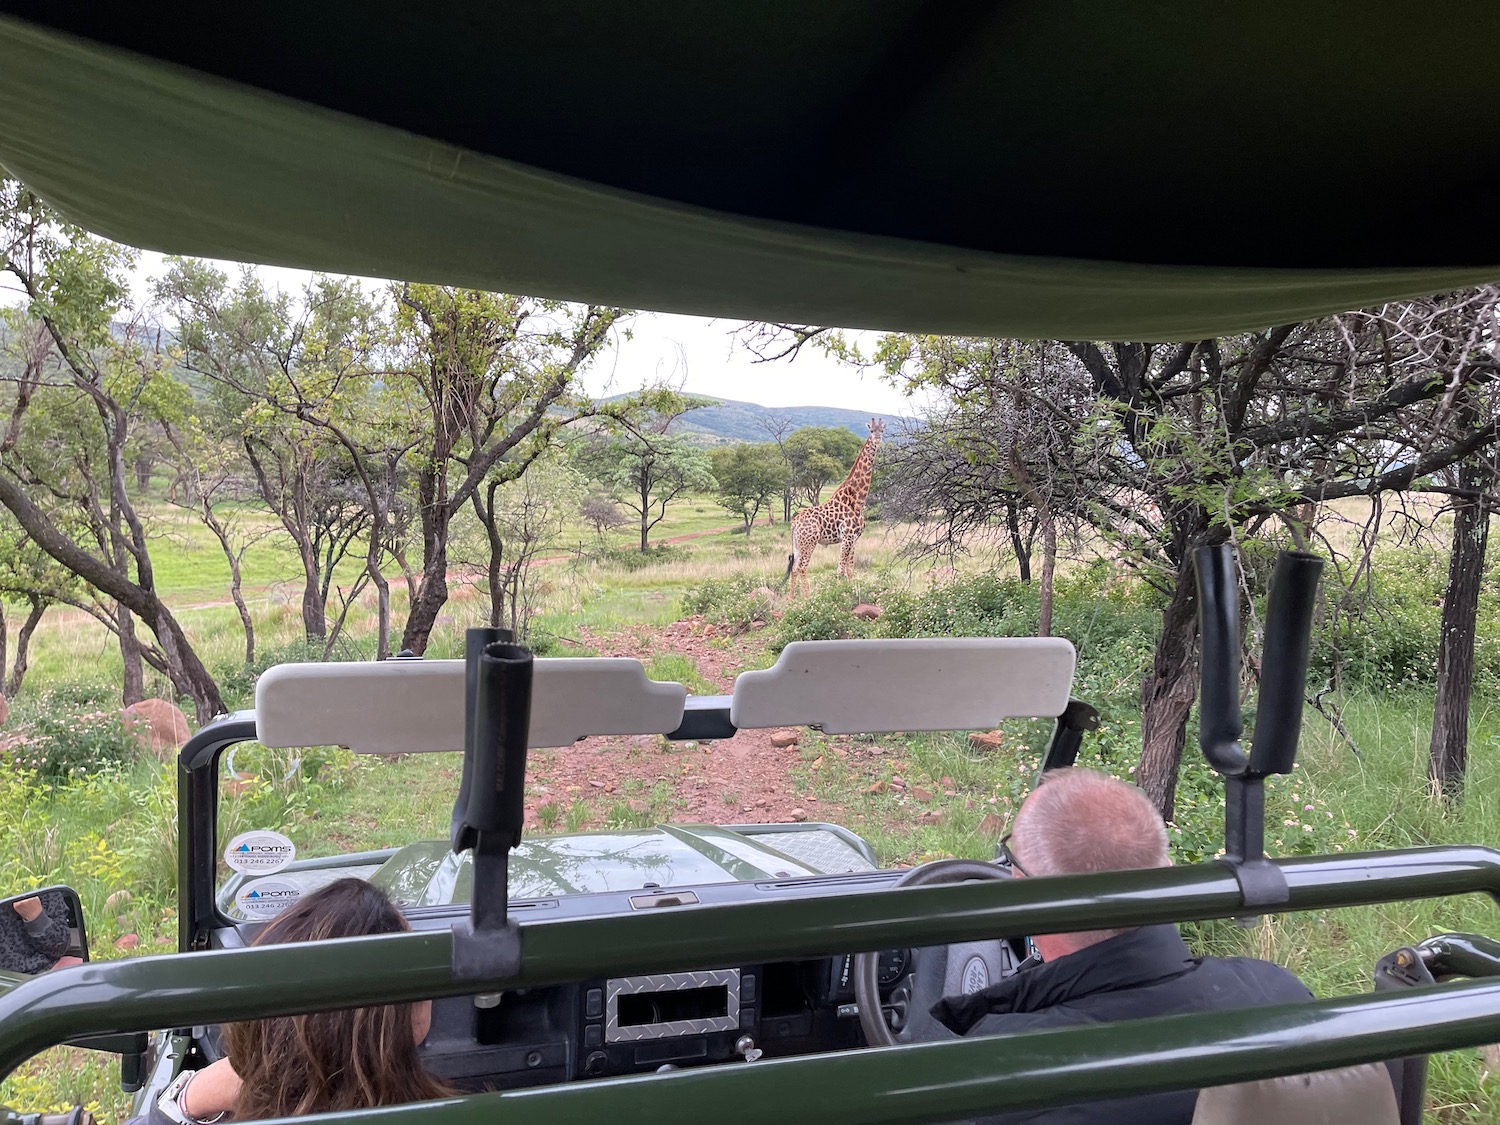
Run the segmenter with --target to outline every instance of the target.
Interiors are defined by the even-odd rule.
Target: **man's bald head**
[[[1168,835],[1161,817],[1141,789],[1100,773],[1075,767],[1046,773],[1037,789],[1024,800],[1012,826],[1014,854],[1027,873],[1034,877],[1168,866]]]
[[[1096,772],[1074,767],[1045,773],[1039,786],[1024,800],[1011,827],[1011,850],[1024,874],[1037,877],[1169,866],[1167,831],[1162,819],[1145,794],[1137,787]],[[1069,935],[1077,949],[1117,935],[1123,930],[1106,930]]]

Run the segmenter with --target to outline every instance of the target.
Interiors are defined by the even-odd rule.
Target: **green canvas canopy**
[[[1500,4],[1481,3],[1118,0],[980,3],[954,0],[653,0],[649,3],[324,0],[239,6],[0,0],[0,163],[80,224],[122,242],[173,252],[699,314],[898,330],[1075,338],[1184,339],[1274,323],[1500,278],[1500,109],[1487,56],[1500,37]]]

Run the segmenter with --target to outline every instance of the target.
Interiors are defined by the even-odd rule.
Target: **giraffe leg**
[[[808,571],[814,544],[806,544],[797,553],[797,560],[794,575],[794,589],[798,592],[794,595],[798,597],[805,595],[808,591],[809,586]]]
[[[846,535],[841,542],[841,551],[839,567],[839,574],[844,577],[852,579],[854,571],[854,549],[856,537]]]

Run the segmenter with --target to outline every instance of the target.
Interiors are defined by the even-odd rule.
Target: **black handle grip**
[[[477,753],[475,715],[480,661],[486,647],[492,643],[513,641],[514,637],[510,629],[477,627],[466,630],[465,671],[465,740],[461,779],[450,828],[452,851],[458,853],[474,846],[476,841],[474,828],[465,824],[473,778],[474,764]]]
[[[1278,557],[1268,598],[1258,704],[1249,763],[1251,772],[1261,775],[1290,773],[1295,760],[1302,721],[1310,647],[1310,636],[1319,579],[1324,563],[1320,557],[1304,552],[1283,552]]]
[[[1243,728],[1239,699],[1239,607],[1234,554],[1229,545],[1198,548],[1194,555],[1198,594],[1200,646],[1200,686],[1199,709],[1200,747],[1208,764],[1226,777],[1241,776],[1250,763],[1239,742]]]
[[[505,641],[487,644],[480,659],[475,709],[475,763],[465,823],[481,833],[497,832],[502,847],[514,847],[519,843],[524,819],[524,781],[528,746],[534,658],[529,649]]]

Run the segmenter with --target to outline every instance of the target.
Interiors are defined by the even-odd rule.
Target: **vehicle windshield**
[[[510,899],[850,874],[918,862],[927,853],[898,831],[903,819],[961,839],[983,834],[991,841],[1036,772],[1054,723],[1042,720],[1009,720],[995,731],[889,736],[830,736],[813,731],[742,731],[733,743],[674,742],[657,736],[588,739],[567,750],[531,750],[528,762],[525,836],[510,860]],[[357,755],[335,748],[274,749],[243,742],[220,755],[215,885],[225,914],[235,922],[263,920],[278,910],[277,891],[288,900],[344,875],[370,878],[407,909],[468,903],[472,860],[449,849],[450,816],[462,772],[461,754]],[[724,754],[742,739],[753,751]]]

